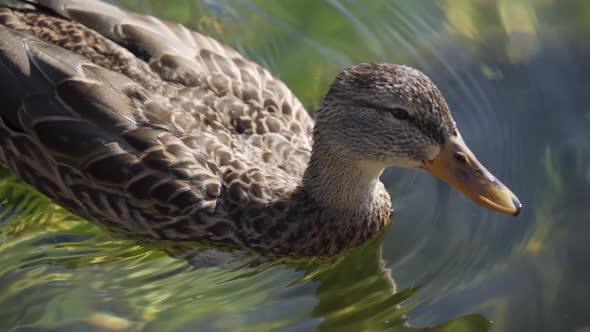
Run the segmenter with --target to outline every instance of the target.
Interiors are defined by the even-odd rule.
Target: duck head
[[[423,170],[445,181],[476,203],[486,208],[506,214],[517,215],[522,207],[515,195],[480,163],[464,142],[449,111],[447,104],[441,93],[429,78],[418,70],[406,66],[378,63],[367,63],[348,68],[338,75],[323,100],[317,115],[314,131],[314,150],[318,144],[327,147],[329,151],[347,161],[371,168],[382,168],[396,166]]]

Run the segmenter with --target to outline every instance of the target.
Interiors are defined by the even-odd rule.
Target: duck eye
[[[461,164],[467,164],[467,159],[464,153],[460,152],[456,152],[454,155],[455,160],[459,162]]]
[[[393,115],[396,119],[403,120],[410,118],[408,113],[405,109],[401,108],[391,108],[393,109],[388,109],[389,113]]]

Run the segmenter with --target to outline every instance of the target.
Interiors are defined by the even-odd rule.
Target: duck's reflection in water
[[[412,296],[420,287],[416,286],[399,289],[385,259],[382,256],[384,234],[358,247],[335,256],[327,258],[260,257],[254,254],[236,251],[212,249],[210,247],[177,245],[165,250],[173,257],[186,259],[196,269],[216,267],[233,271],[242,270],[240,274],[231,276],[231,281],[245,280],[277,266],[303,273],[301,277],[286,284],[285,287],[290,287],[303,283],[313,283],[315,287],[315,305],[308,310],[313,322],[317,325],[312,328],[322,331],[356,331],[379,330],[412,331],[455,331],[460,328],[469,331],[488,331],[492,325],[489,320],[478,314],[469,314],[452,319],[435,326],[423,327],[412,326],[408,321],[407,313],[412,307]],[[311,328],[308,321],[305,326],[292,326],[286,330],[305,330]]]

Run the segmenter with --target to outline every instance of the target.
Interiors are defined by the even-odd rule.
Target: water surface
[[[142,242],[116,236],[57,207],[5,171],[0,172],[0,196],[4,212],[0,227],[0,330],[33,331],[217,331],[301,331],[418,330],[459,331],[590,331],[590,313],[586,302],[590,295],[590,204],[590,38],[590,2],[545,0],[527,1],[353,1],[192,1],[120,0],[113,3],[176,21],[217,37],[268,68],[288,84],[312,114],[337,71],[357,62],[382,61],[412,65],[429,74],[445,95],[464,138],[483,163],[518,195],[525,207],[518,219],[481,209],[443,183],[423,173],[398,169],[386,170],[382,179],[393,196],[394,223],[380,238],[329,260],[266,260],[241,253],[224,253],[160,242]]]

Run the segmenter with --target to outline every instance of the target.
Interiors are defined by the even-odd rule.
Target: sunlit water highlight
[[[392,195],[395,209],[394,224],[381,238],[333,258],[322,260],[269,260],[243,253],[224,253],[197,246],[180,246],[170,243],[138,241],[116,236],[57,207],[3,170],[0,181],[3,216],[0,226],[0,330],[37,331],[55,330],[62,331],[215,331],[318,330],[335,331],[384,330],[411,331],[433,326],[438,331],[563,331],[590,329],[587,300],[590,295],[590,245],[585,236],[590,233],[590,76],[589,5],[582,1],[353,1],[170,1],[120,0],[117,4],[180,22],[223,40],[282,77],[312,113],[331,80],[340,69],[357,62],[383,61],[413,65],[427,73],[445,94],[463,136],[482,162],[520,197],[526,207],[520,217],[515,219],[480,209],[445,185],[424,174],[398,169],[387,170],[382,178]]]

